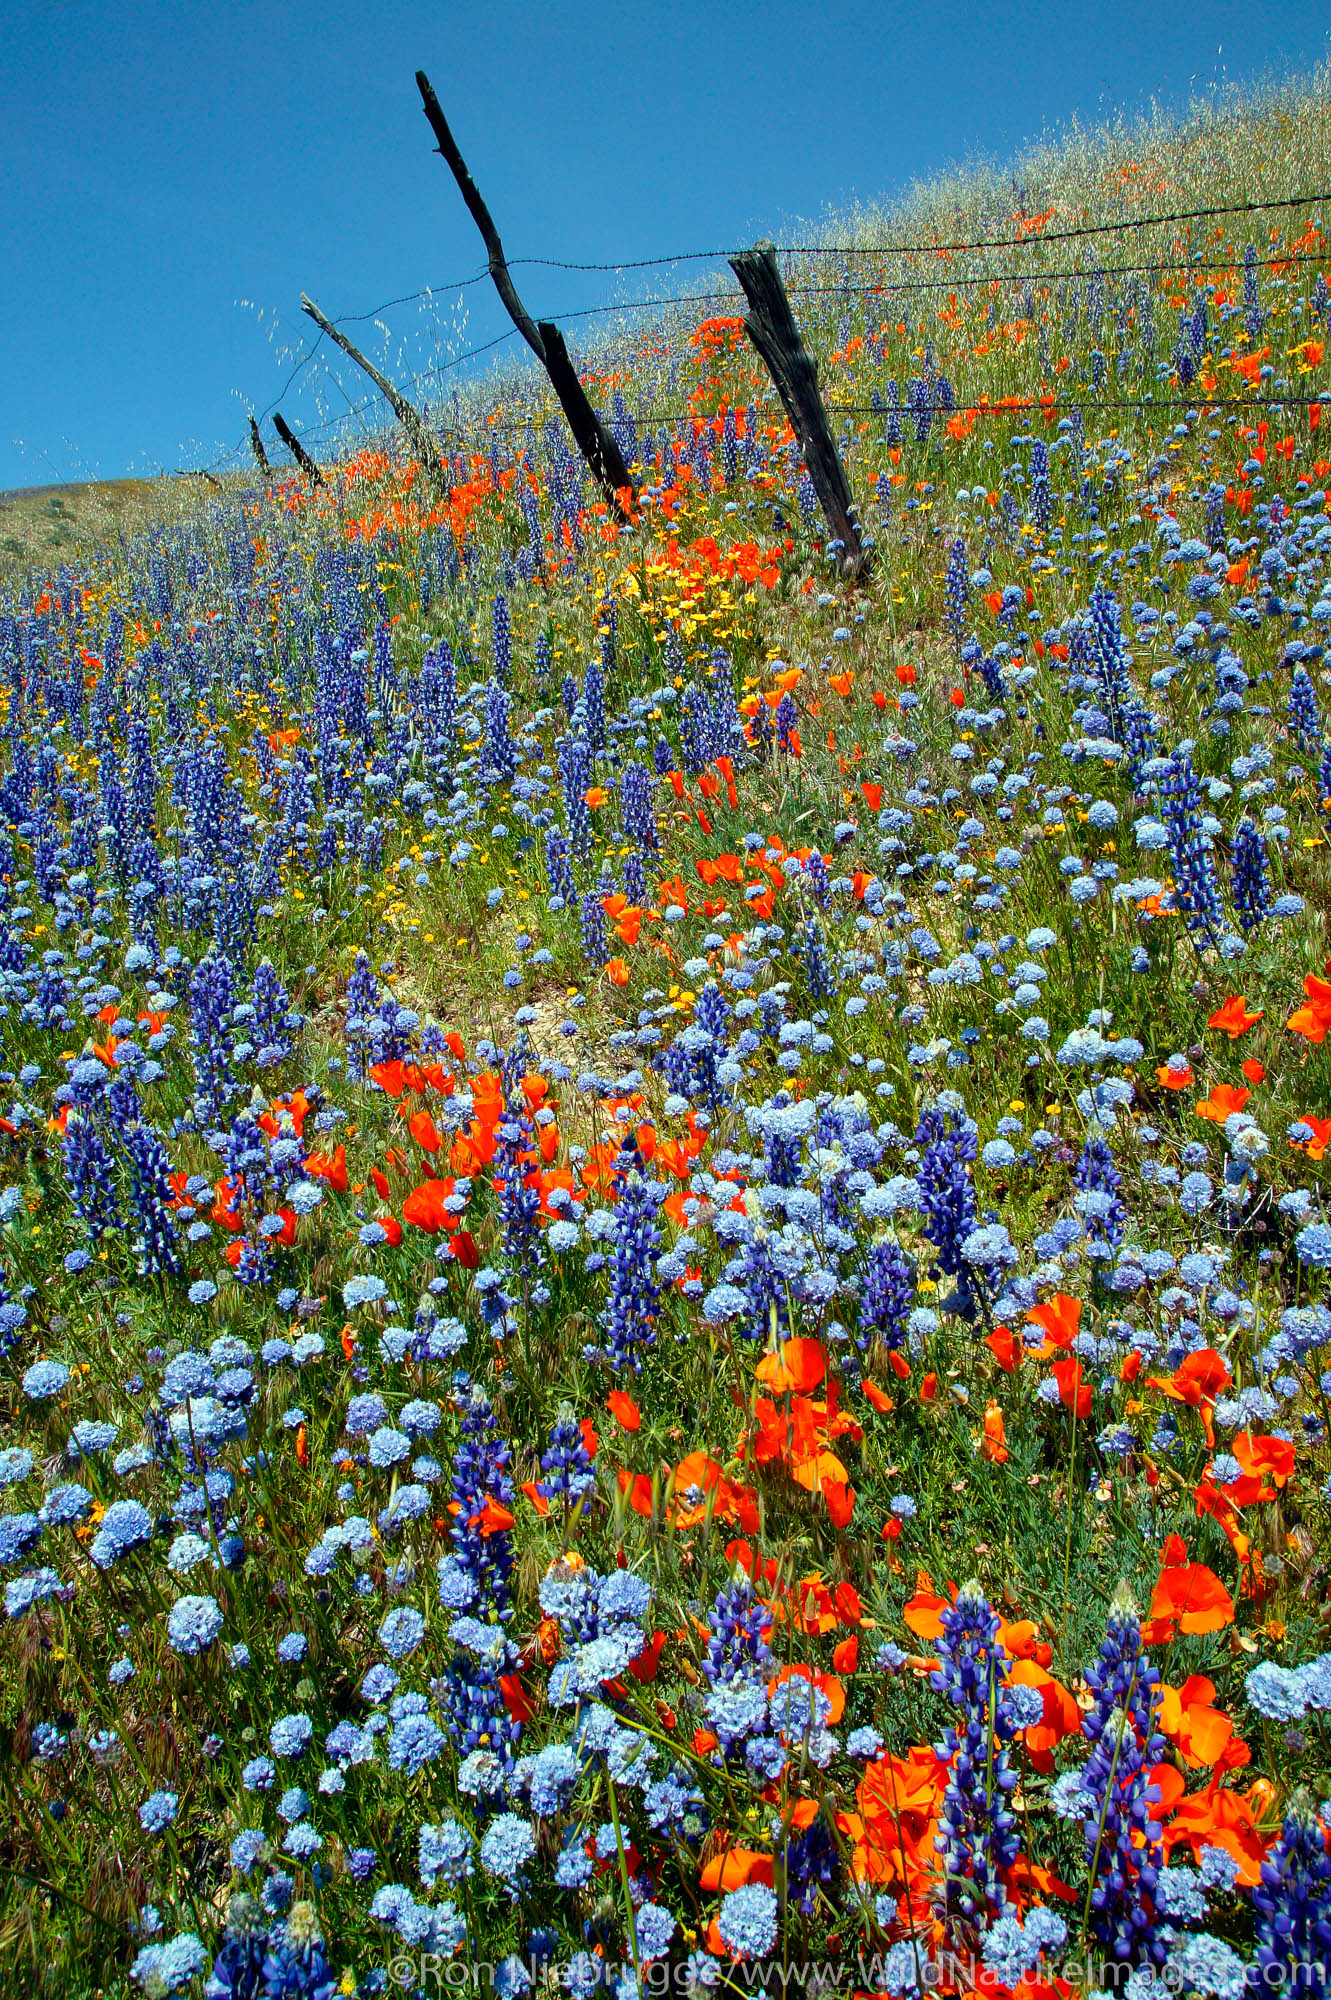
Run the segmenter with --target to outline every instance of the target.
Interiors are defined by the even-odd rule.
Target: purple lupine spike
[[[584,893],[580,901],[579,910],[584,954],[588,962],[594,969],[599,970],[607,963],[609,956],[608,936],[605,915],[602,905],[602,892],[599,887]]]
[[[1098,1659],[1085,1673],[1094,1702],[1081,1727],[1094,1748],[1080,1775],[1081,1786],[1090,1798],[1083,1831],[1091,1884],[1089,1904],[1092,1935],[1121,1963],[1163,1965],[1169,1948],[1157,1932],[1152,1898],[1161,1864],[1160,1827],[1152,1816],[1152,1803],[1159,1796],[1150,1785],[1150,1771],[1165,1753],[1165,1741],[1158,1728],[1161,1687],[1155,1667],[1142,1650],[1140,1619],[1125,1585],[1114,1596]]]
[[[1215,944],[1224,928],[1224,916],[1213,857],[1202,827],[1201,792],[1189,753],[1181,748],[1172,753],[1168,775],[1159,781],[1160,813],[1169,834],[1176,897],[1190,935],[1206,944]]]
[[[827,949],[825,934],[817,917],[811,915],[803,927],[795,947],[802,958],[806,983],[811,997],[817,1003],[836,995],[838,988],[836,972]]]
[[[1235,830],[1231,846],[1232,888],[1235,912],[1241,929],[1248,936],[1270,912],[1272,901],[1265,847],[1260,831],[1251,817],[1245,814]]]
[[[613,1186],[617,1192],[614,1245],[610,1263],[610,1291],[602,1317],[601,1353],[615,1366],[641,1369],[644,1352],[655,1343],[655,1319],[663,1290],[655,1277],[655,1260],[663,1239],[655,1221],[667,1191],[663,1184],[647,1177],[635,1136],[629,1134],[615,1163]]]
[[[915,1298],[916,1274],[914,1263],[895,1239],[887,1238],[871,1247],[860,1297],[858,1345],[862,1351],[877,1337],[890,1350],[898,1350],[905,1342],[907,1320]]]
[[[159,1134],[152,1125],[143,1121],[141,1113],[122,1128],[122,1141],[130,1172],[128,1206],[130,1227],[137,1228],[137,1246],[143,1271],[152,1274],[176,1274],[181,1266],[176,1246],[174,1222],[169,1204],[173,1197],[170,1156]]]
[[[1300,1996],[1324,1995],[1327,1989],[1326,1966],[1331,1960],[1331,1857],[1327,1851],[1327,1830],[1307,1791],[1296,1792],[1284,1817],[1281,1833],[1261,1865],[1261,1881],[1252,1894],[1256,1914],[1254,1964],[1268,1989]]]
[[[583,863],[590,853],[592,841],[590,813],[585,796],[591,781],[591,760],[587,742],[580,736],[563,737],[556,747],[557,760],[563,789],[567,832],[572,854]]]
[[[499,679],[495,677],[489,684],[486,692],[482,767],[487,779],[497,783],[511,782],[518,769],[518,751],[512,736],[510,717],[510,699]]]
[[[572,1404],[565,1401],[559,1405],[556,1421],[550,1432],[548,1447],[541,1459],[543,1478],[537,1482],[537,1491],[548,1501],[561,1503],[567,1507],[575,1505],[595,1489],[595,1476],[587,1447]]]
[[[751,1578],[738,1570],[731,1582],[719,1590],[708,1615],[709,1639],[702,1670],[709,1686],[714,1688],[738,1679],[766,1681],[773,1665],[770,1640],[774,1617],[769,1607],[756,1599]]]
[[[986,1929],[1008,1901],[1003,1876],[1016,1860],[1021,1843],[1008,1800],[1018,1781],[1009,1759],[1009,1746],[1015,1733],[1000,1693],[1010,1664],[998,1637],[1001,1622],[976,1581],[963,1584],[954,1604],[943,1611],[938,1667],[931,1676],[931,1687],[947,1696],[961,1716],[948,1726],[935,1752],[949,1763],[950,1771],[935,1843],[943,1865],[943,1908],[947,1914]]]
[[[92,1119],[84,1112],[71,1108],[66,1123],[62,1147],[62,1156],[72,1204],[94,1240],[121,1226],[121,1212],[116,1192],[112,1160]]]
[[[1320,742],[1321,726],[1314,684],[1305,667],[1299,663],[1293,670],[1286,712],[1291,729],[1310,748]]]
[[[625,767],[620,782],[622,826],[626,837],[645,853],[655,855],[659,850],[659,838],[651,794],[651,778],[643,766],[631,760]]]
[[[492,614],[493,678],[502,688],[507,688],[511,679],[512,657],[511,617],[507,597],[500,591],[493,599]]]
[[[915,1135],[915,1144],[925,1149],[916,1172],[925,1219],[924,1232],[936,1249],[938,1266],[964,1290],[967,1269],[960,1245],[976,1226],[977,1218],[974,1190],[969,1168],[978,1151],[978,1134],[972,1121],[963,1114],[934,1107],[924,1112]]]
[[[963,640],[966,609],[970,596],[969,568],[964,541],[958,535],[950,546],[944,584],[945,621],[959,650]]]
[[[215,952],[200,962],[190,979],[190,1036],[196,1075],[195,1115],[201,1120],[217,1120],[237,1088],[231,1070],[233,1040],[232,1027],[235,1000],[234,977],[229,961]]]
[[[570,904],[576,895],[569,842],[560,828],[553,826],[547,829],[545,843],[545,865],[552,899],[559,898],[565,906]]]

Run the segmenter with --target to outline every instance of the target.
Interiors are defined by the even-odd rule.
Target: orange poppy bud
[[[637,1430],[641,1423],[641,1415],[638,1407],[633,1398],[623,1391],[613,1390],[607,1395],[607,1409],[624,1430],[632,1432]]]

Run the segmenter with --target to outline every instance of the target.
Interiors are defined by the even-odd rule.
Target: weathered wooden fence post
[[[426,476],[438,492],[448,484],[438,447],[423,417],[387,377],[326,317],[315,302],[302,292],[301,308],[369,377],[387,400],[411,442]]]
[[[635,496],[629,471],[614,437],[588,399],[572,365],[559,329],[549,323],[533,323],[513,284],[497,229],[460,153],[429,80],[422,71],[415,72],[425,114],[436,139],[439,152],[448,165],[486,246],[490,272],[500,297],[514,325],[545,370],[583,456],[612,509],[623,519],[630,514]]]
[[[270,465],[256,418],[251,414],[249,421],[251,446],[258,468],[266,477],[270,472]]]
[[[299,468],[310,477],[312,484],[317,486],[325,483],[319,467],[293,433],[280,412],[275,414],[273,420],[276,431],[295,459]]]
[[[729,259],[751,308],[743,323],[751,341],[769,371],[794,430],[832,539],[841,544],[840,568],[853,577],[867,572],[872,562],[872,550],[866,547],[855,512],[850,484],[835,443],[818,385],[815,363],[803,345],[778,268],[773,244],[762,242],[750,250]]]

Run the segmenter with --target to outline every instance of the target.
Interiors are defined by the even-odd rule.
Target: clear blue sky
[[[477,268],[480,242],[429,136],[412,77],[417,65],[429,72],[510,253],[597,259],[741,242],[850,199],[880,196],[978,150],[1000,157],[1062,120],[1185,101],[1191,89],[1314,63],[1327,36],[1319,8],[1263,10],[1244,0],[1191,8],[1148,0],[1027,0],[1027,5],[849,0],[825,9],[786,0],[486,0],[482,6],[375,0],[5,0],[5,59],[0,78],[0,172],[9,196],[0,212],[0,487],[209,462],[244,436],[248,411],[275,397],[307,327],[297,306],[303,288],[335,315]],[[522,276],[530,307],[543,315],[609,296],[591,276],[535,271]],[[506,325],[488,288],[475,288],[462,344],[483,340]],[[295,424],[318,418],[306,388],[281,406]]]

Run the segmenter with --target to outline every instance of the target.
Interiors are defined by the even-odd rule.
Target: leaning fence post
[[[751,341],[769,371],[794,430],[832,539],[842,544],[841,569],[848,575],[862,575],[871,566],[872,552],[865,544],[855,512],[850,484],[838,452],[818,386],[816,366],[802,342],[777,265],[774,245],[762,243],[729,259],[751,308],[743,323]]]
[[[276,431],[292,454],[301,470],[309,476],[313,485],[321,485],[325,483],[320,469],[291,430],[280,412],[275,414],[273,420]]]
[[[251,446],[258,468],[266,477],[271,469],[256,418],[251,414],[249,421]]]
[[[556,326],[532,322],[513,283],[497,229],[462,157],[429,80],[422,71],[415,72],[425,114],[436,139],[439,152],[448,165],[486,246],[491,277],[513,324],[545,370],[583,456],[611,507],[622,518],[629,518],[634,496],[629,471],[614,437],[587,397]]]
[[[447,483],[438,447],[421,415],[388,378],[323,313],[315,302],[302,292],[301,308],[368,376],[388,401],[416,452],[419,462],[436,489],[442,489]]]

